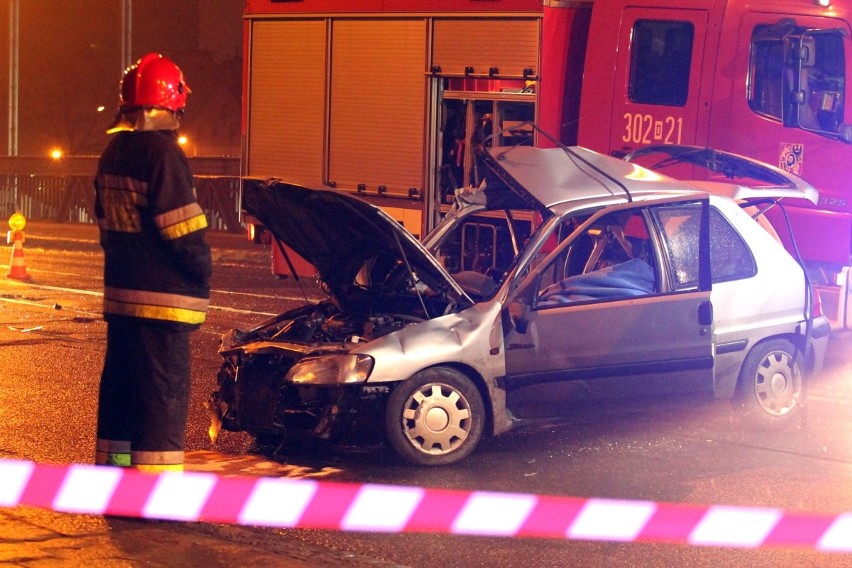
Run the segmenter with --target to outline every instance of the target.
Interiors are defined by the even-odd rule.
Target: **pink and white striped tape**
[[[507,537],[536,537],[629,542],[666,542],[730,547],[799,546],[834,552],[852,552],[852,513],[826,515],[785,512],[781,509],[691,505],[593,498],[587,499],[516,493],[441,490],[416,487],[334,483],[282,478],[224,477],[198,472],[146,474],[130,469],[85,465],[48,465],[31,462],[0,460],[0,507],[35,506],[61,512],[115,515],[183,521],[202,521],[259,526],[382,532],[418,532]]]

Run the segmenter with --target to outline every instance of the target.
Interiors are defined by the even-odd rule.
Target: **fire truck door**
[[[625,8],[618,40],[618,56],[615,74],[610,144],[613,155],[622,156],[631,151],[650,144],[704,144],[696,140],[698,121],[700,83],[708,16],[706,11],[644,8]],[[688,172],[665,171],[664,173],[677,177]]]

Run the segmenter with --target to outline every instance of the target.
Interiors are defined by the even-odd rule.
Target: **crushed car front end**
[[[374,338],[402,328],[413,320],[397,315],[375,315],[363,318],[352,318],[340,313],[331,302],[319,302],[281,314],[247,331],[232,330],[223,336],[219,352],[224,360],[217,377],[218,388],[211,396],[209,404],[215,420],[227,431],[247,431],[259,439],[279,440],[285,437],[305,437],[342,442],[371,441],[380,432],[374,416],[381,415],[388,387],[365,384],[374,366],[374,357],[356,351]]]

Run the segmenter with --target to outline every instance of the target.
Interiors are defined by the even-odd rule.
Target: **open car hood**
[[[383,298],[413,293],[415,283],[428,285],[431,293],[444,295],[450,303],[463,304],[472,303],[458,285],[416,239],[400,224],[380,209],[354,196],[335,190],[313,189],[276,180],[244,178],[242,204],[244,209],[259,220],[275,237],[313,265],[326,288],[344,309],[381,306]]]

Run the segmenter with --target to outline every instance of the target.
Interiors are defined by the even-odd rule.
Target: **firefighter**
[[[107,323],[107,345],[100,385],[97,433],[96,463],[136,468],[146,472],[182,471],[190,382],[190,332],[200,327],[205,318],[209,299],[209,281],[212,271],[210,250],[206,241],[207,219],[196,199],[189,163],[178,143],[176,134],[189,91],[179,66],[159,54],[151,53],[142,57],[125,71],[120,83],[120,104],[116,119],[107,132],[113,136],[100,157],[95,184],[96,200],[95,209],[104,256],[104,317]]]

